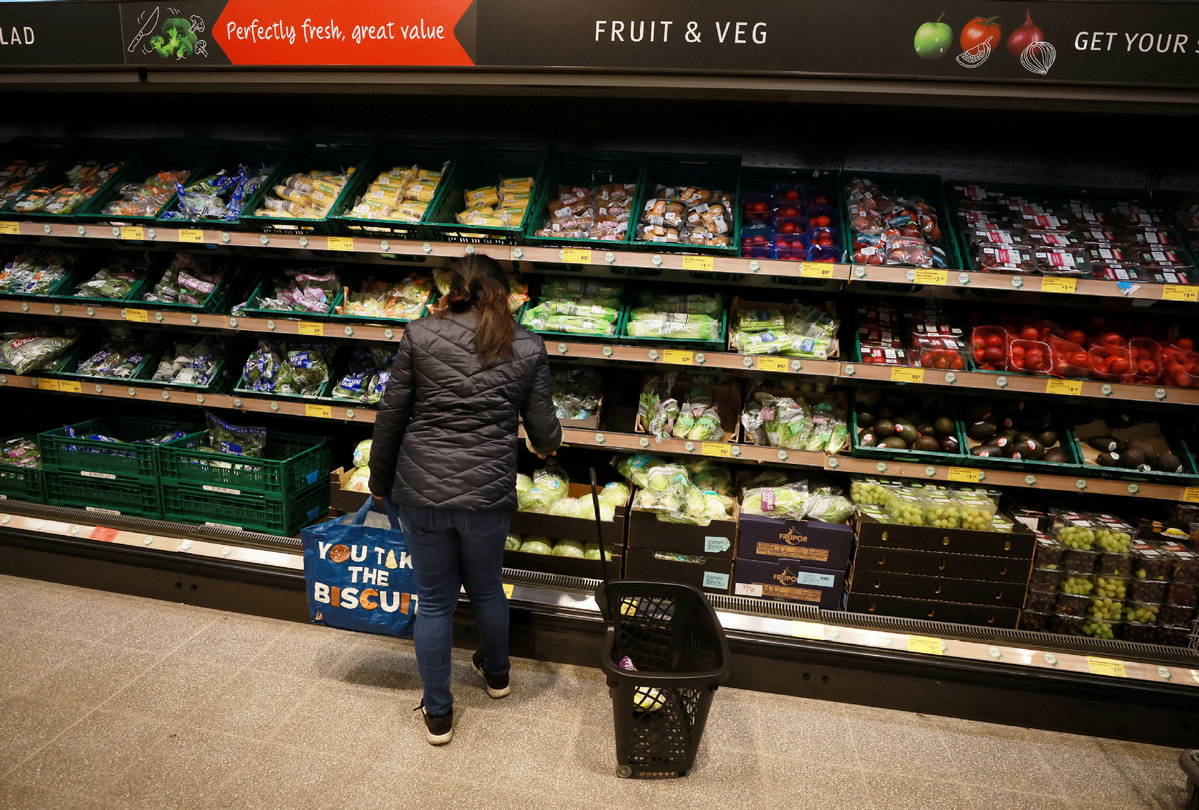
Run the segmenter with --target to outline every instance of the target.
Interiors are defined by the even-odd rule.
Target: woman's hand
[[[376,510],[383,511],[383,496],[373,496],[373,505]]]
[[[533,446],[528,438],[526,438],[526,446],[528,450],[539,458],[543,460],[547,458],[546,454],[539,453]],[[550,456],[556,456],[556,451],[549,453]]]

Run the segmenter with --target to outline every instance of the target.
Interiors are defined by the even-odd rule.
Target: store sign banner
[[[466,48],[473,48],[473,28],[468,10],[471,0],[424,0],[416,3],[399,0],[377,0],[367,3],[344,0],[205,0],[175,3],[126,3],[121,5],[122,25],[126,41],[126,63],[170,68],[212,65],[255,66],[468,66],[474,64]]]
[[[94,3],[45,3],[6,3],[0,6],[0,66],[32,66],[120,65],[122,61],[119,44],[120,34],[120,13],[117,5]]]

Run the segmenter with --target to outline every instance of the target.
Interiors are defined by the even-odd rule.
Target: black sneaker
[[[453,711],[441,716],[433,716],[428,714],[422,702],[414,711],[420,711],[424,720],[426,727],[427,740],[432,745],[442,745],[451,741],[453,734]]]
[[[484,680],[489,696],[494,699],[499,699],[507,696],[510,692],[509,676],[507,674],[500,676],[495,676],[485,673],[483,666],[484,655],[482,651],[476,651],[473,656],[472,661],[475,673]]]

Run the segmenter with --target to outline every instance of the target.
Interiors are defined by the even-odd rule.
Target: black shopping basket
[[[600,536],[604,588],[595,596],[608,627],[601,662],[613,702],[618,775],[622,777],[684,777],[693,764],[715,691],[729,676],[727,639],[714,611],[698,589],[686,585],[630,580],[609,581],[607,569],[607,555]],[[598,537],[602,531],[595,470],[591,469],[592,496]]]

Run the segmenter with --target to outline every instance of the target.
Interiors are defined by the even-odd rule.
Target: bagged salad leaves
[[[25,437],[13,437],[0,444],[0,465],[30,469],[40,469],[42,465],[40,449],[34,439]]]
[[[202,257],[195,257],[180,253],[176,254],[153,288],[142,296],[142,300],[163,303],[172,303],[199,306],[204,305],[219,285],[225,272],[225,268],[213,268],[212,262]]]
[[[75,372],[86,376],[131,379],[146,357],[150,349],[150,336],[143,334],[136,334],[124,327],[114,327],[109,329],[105,336],[101,341],[99,349],[89,356],[81,357]]]
[[[357,444],[354,449],[352,458],[353,466],[358,469],[369,468],[371,450],[373,444],[372,439],[364,439]]]
[[[712,520],[728,519],[733,508],[732,498],[710,490],[705,492],[692,481],[689,471],[682,464],[666,464],[650,468],[646,475],[646,486],[637,493],[633,503],[636,507],[656,512],[660,521],[702,526],[709,525]]]
[[[432,283],[427,276],[414,273],[400,282],[389,282],[368,277],[354,290],[348,286],[344,287],[343,301],[336,309],[338,314],[361,317],[373,317],[403,320],[411,320],[421,316],[432,295]]]
[[[71,327],[61,331],[45,330],[6,332],[0,335],[0,354],[5,364],[18,374],[26,374],[33,370],[49,368],[63,353],[77,342],[79,333]]]
[[[89,279],[79,284],[74,295],[81,298],[105,299],[114,300],[126,298],[146,273],[151,270],[152,262],[149,254],[128,253],[130,254],[115,254],[107,259],[104,266]]]
[[[741,417],[741,423],[756,444],[835,455],[847,446],[848,428],[843,411],[825,399],[813,398],[814,404],[810,404],[800,392],[793,392],[794,396],[778,395],[765,391],[757,391],[751,396]]]
[[[125,165],[123,161],[106,162],[87,158],[66,171],[62,182],[57,185],[28,190],[25,195],[12,204],[13,209],[22,213],[38,213],[64,215],[76,213],[110,179]]]
[[[375,404],[381,399],[390,377],[390,370],[395,358],[396,350],[389,347],[355,347],[349,356],[347,372],[337,383],[330,393],[333,398],[356,400],[368,404]]]
[[[275,275],[269,283],[262,285],[263,292],[259,296],[233,308],[233,314],[239,314],[247,308],[265,310],[289,311],[305,313],[328,314],[342,289],[342,285],[332,265],[318,268],[291,268]]]
[[[262,458],[267,438],[266,428],[257,427],[240,427],[230,424],[210,413],[206,413],[209,447],[220,453],[255,458]]]
[[[247,358],[240,387],[253,391],[311,397],[319,395],[322,387],[329,379],[328,362],[333,349],[323,344],[279,343],[262,340],[255,351]]]
[[[190,175],[190,170],[164,170],[148,177],[139,183],[126,183],[120,187],[117,197],[105,205],[102,213],[114,216],[132,216],[151,217],[156,215],[175,193],[176,186],[184,184]]]
[[[221,356],[228,350],[228,344],[224,340],[210,338],[194,342],[177,342],[170,345],[163,353],[152,379],[156,381],[189,386],[207,386],[220,363]]]
[[[50,166],[50,160],[44,157],[36,160],[28,160],[20,158],[6,161],[0,171],[0,206],[5,205],[17,196],[44,171]]]
[[[565,421],[586,419],[595,414],[599,406],[602,393],[602,385],[599,375],[593,367],[553,366],[551,373],[551,385],[552,399],[557,411],[557,419]]]
[[[721,441],[727,436],[722,426],[717,404],[712,395],[710,387],[703,385],[692,386],[685,400],[680,406],[673,427],[674,438],[698,441]]]
[[[162,219],[196,221],[202,219],[214,219],[233,222],[239,218],[245,205],[274,168],[261,165],[254,167],[239,165],[234,172],[223,169],[186,187],[177,183],[174,188],[178,194],[178,204],[175,209],[162,213]]]
[[[78,261],[78,254],[69,252],[32,250],[17,256],[7,263],[0,273],[0,294],[13,295],[50,295],[67,276]]]

